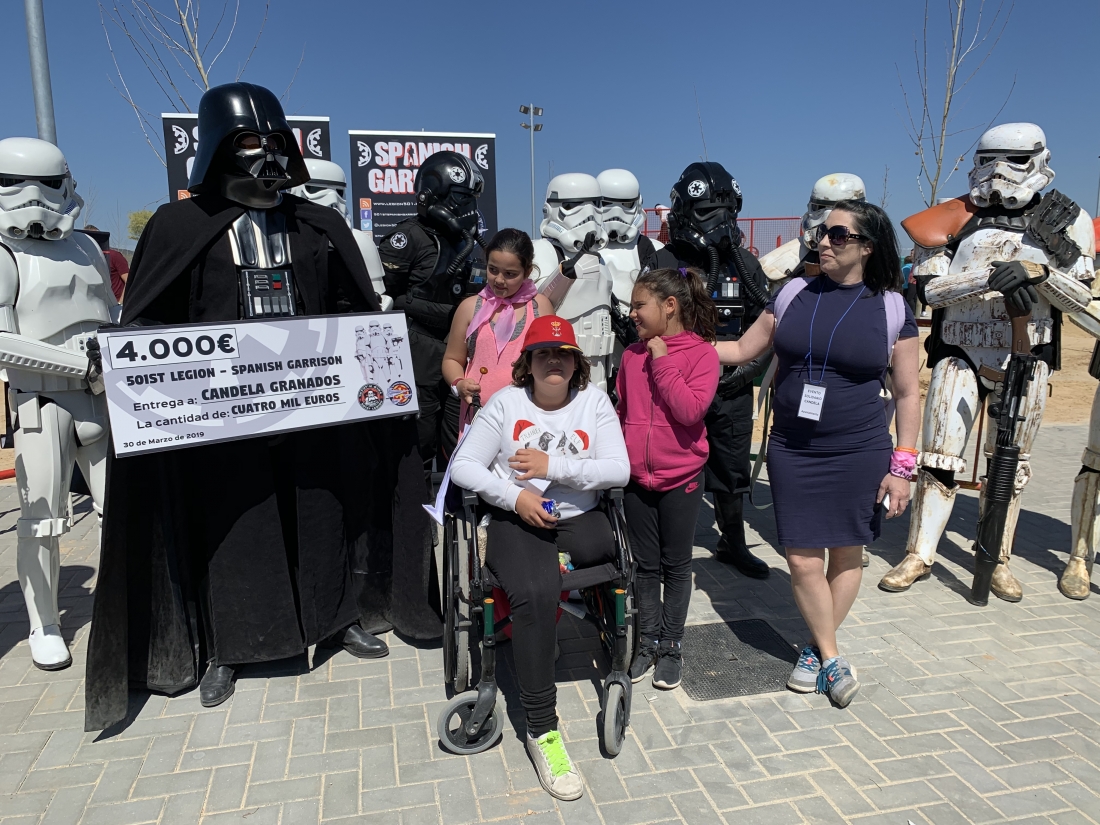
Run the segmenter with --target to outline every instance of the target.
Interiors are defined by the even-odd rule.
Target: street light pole
[[[543,109],[532,105],[520,105],[520,112],[529,116],[529,123],[520,122],[522,127],[529,130],[530,134],[531,178],[531,237],[534,238],[536,229],[535,215],[536,211],[535,168],[534,139],[534,133],[542,130],[544,125],[535,123],[534,118],[543,116]]]
[[[33,94],[35,105],[38,138],[57,145],[55,121],[42,0],[24,0],[28,47]]]

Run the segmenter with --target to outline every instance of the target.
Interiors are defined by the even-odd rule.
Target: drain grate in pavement
[[[764,620],[750,619],[728,622],[687,626],[683,640],[684,664],[683,688],[691,699],[702,701],[782,691],[797,659],[797,652]]]

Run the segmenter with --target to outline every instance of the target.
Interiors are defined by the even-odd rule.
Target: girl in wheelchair
[[[536,318],[525,335],[523,355],[514,363],[512,386],[496,392],[475,420],[453,460],[451,478],[456,485],[477,493],[490,510],[485,563],[506,593],[512,609],[512,648],[527,725],[527,748],[546,792],[567,801],[582,796],[582,783],[562,741],[556,709],[555,658],[556,618],[562,582],[558,553],[568,553],[577,570],[614,560],[615,544],[609,519],[599,508],[600,491],[627,484],[630,472],[626,446],[615,410],[607,394],[589,383],[590,363],[578,348],[571,324],[553,315]]]

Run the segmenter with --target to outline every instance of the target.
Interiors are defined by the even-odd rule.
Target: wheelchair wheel
[[[437,731],[441,743],[446,750],[459,755],[472,755],[485,751],[497,743],[502,736],[503,728],[503,716],[499,709],[495,706],[476,737],[469,738],[465,730],[465,723],[470,718],[478,697],[477,692],[468,692],[454,697],[443,710],[438,718]]]
[[[607,688],[602,714],[602,723],[600,733],[602,745],[609,756],[617,756],[621,751],[626,733],[626,722],[627,716],[626,697],[622,684],[613,683]]]
[[[444,616],[445,622],[443,648],[444,654],[444,673],[447,684],[452,687],[455,693],[464,693],[469,687],[470,653],[469,649],[470,593],[469,550],[464,534],[468,528],[456,518],[448,518],[445,523],[444,535],[444,571],[445,595]]]

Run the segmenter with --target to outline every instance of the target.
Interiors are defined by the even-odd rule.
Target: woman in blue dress
[[[894,228],[883,210],[867,202],[839,202],[819,230],[821,276],[786,286],[740,341],[717,343],[722,364],[739,364],[752,360],[773,344],[778,362],[775,378],[774,421],[768,453],[768,469],[780,543],[784,545],[791,574],[793,595],[811,635],[787,684],[794,691],[827,693],[839,706],[847,706],[860,688],[853,669],[837,649],[836,631],[855,602],[862,576],[862,547],[879,536],[882,516],[899,516],[908,505],[919,424],[918,333],[915,320],[899,294],[901,275]],[[897,412],[897,448],[891,436],[883,398],[888,371]],[[888,330],[898,337],[888,342]]]

